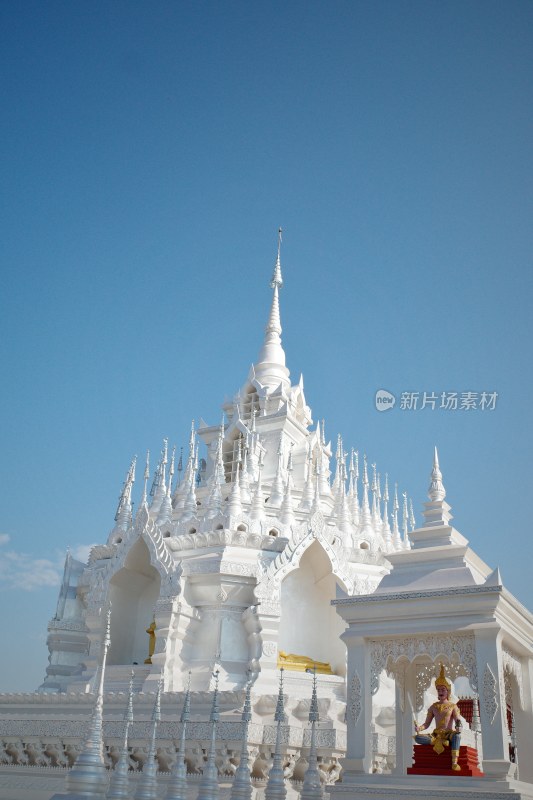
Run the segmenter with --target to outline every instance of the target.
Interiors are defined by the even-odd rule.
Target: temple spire
[[[215,760],[216,754],[216,725],[219,720],[218,690],[219,673],[217,669],[213,675],[215,682],[212,707],[210,716],[211,732],[211,737],[207,760],[204,767],[202,778],[199,785],[197,800],[217,800],[218,796],[218,773]]]
[[[273,483],[269,500],[269,505],[272,507],[279,508],[283,501],[284,493],[283,470],[283,431],[280,434],[277,453],[278,461],[276,473]]]
[[[129,774],[129,760],[128,739],[129,729],[133,721],[133,688],[134,672],[132,669],[129,686],[128,702],[124,718],[124,733],[123,744],[120,756],[111,774],[109,788],[106,796],[106,800],[129,800],[131,797],[128,774]]]
[[[193,449],[192,454],[189,458],[190,466],[188,465],[186,478],[183,485],[186,487],[186,494],[181,521],[190,520],[197,516],[197,509],[196,486],[195,482],[197,470],[198,458],[198,454],[197,445],[193,442]]]
[[[150,475],[150,452],[151,451],[147,450],[144,475],[143,478],[144,479],[143,492],[142,498],[140,506],[148,506],[148,492],[147,488],[148,482]]]
[[[157,728],[161,718],[161,699],[162,681],[159,681],[152,716],[152,730],[148,755],[143,767],[134,796],[134,800],[157,800],[158,795],[157,790],[157,780],[156,778],[158,766],[155,758],[156,754],[156,740]]]
[[[217,441],[217,446],[213,471],[209,481],[210,487],[207,504],[206,519],[212,519],[222,513],[224,500],[222,494],[222,487],[225,483],[225,476],[223,460],[224,421],[222,420]]]
[[[185,759],[186,729],[190,718],[190,692],[191,672],[189,672],[188,683],[183,706],[180,718],[181,727],[179,748],[165,797],[165,800],[186,800],[187,796],[187,765]]]
[[[137,456],[134,456],[130,465],[123,487],[120,497],[115,518],[115,523],[114,532],[121,531],[126,532],[131,522],[132,516],[132,491],[135,480],[135,472]]]
[[[308,440],[307,444],[306,467],[305,483],[300,503],[298,509],[304,511],[310,511],[313,503],[314,492],[313,471],[313,450]]]
[[[283,667],[280,671],[280,678],[278,696],[274,719],[277,724],[275,748],[272,766],[269,773],[267,783],[264,794],[265,800],[285,800],[287,792],[285,786],[283,766],[281,751],[281,724],[285,722],[283,686]]]
[[[157,519],[157,525],[163,525],[171,523],[172,514],[171,491],[172,480],[174,475],[175,453],[176,449],[174,445],[170,465],[168,482]]]
[[[393,521],[392,538],[394,550],[402,550],[402,544],[400,532],[399,528],[398,515],[399,508],[398,497],[398,488],[396,483],[395,488],[393,503]]]
[[[315,469],[314,494],[312,505],[310,509],[311,513],[321,512],[321,507],[320,484],[321,484],[320,473],[321,467],[318,461],[317,461]]]
[[[157,518],[164,498],[166,494],[166,466],[168,462],[168,439],[164,437],[163,444],[163,448],[157,472],[154,477],[153,494],[153,498],[151,508],[151,514]]]
[[[409,520],[411,531],[414,531],[416,527],[416,519],[414,513],[412,499],[409,499]]]
[[[344,451],[343,447],[342,438],[339,433],[337,436],[336,461],[336,470],[333,482],[333,489],[336,494],[338,491],[341,480],[341,462],[343,461]]]
[[[363,455],[363,491],[362,514],[362,524],[363,528],[371,527],[371,520],[372,522],[368,495],[369,485],[366,454]]]
[[[172,454],[169,472],[169,478],[167,488],[167,493],[169,500],[171,499],[172,489],[172,483],[175,470],[175,458],[176,446],[174,445],[173,449]]]
[[[286,359],[281,340],[282,331],[279,304],[279,290],[283,284],[280,255],[282,229],[278,230],[278,249],[276,262],[271,282],[271,287],[273,291],[272,303],[266,328],[264,341],[256,364],[252,366],[249,377],[250,380],[256,380],[273,391],[282,383],[287,389],[290,385],[289,378],[289,371],[285,364]]]
[[[190,488],[190,483],[191,477],[194,482],[194,467],[196,448],[196,442],[195,421],[192,419],[189,443],[189,451],[183,481],[180,481],[173,497],[173,508],[180,509],[184,507]]]
[[[403,547],[406,551],[410,549],[409,530],[408,525],[409,519],[407,499],[407,494],[405,491],[403,494],[403,515],[402,519],[403,525]]]
[[[292,448],[289,453],[287,468],[287,477],[284,497],[280,509],[280,519],[283,524],[289,526],[294,523],[294,513],[292,495],[292,473],[293,469],[292,456]]]
[[[110,631],[111,609],[109,607],[106,618],[106,626],[103,641],[103,650],[96,701],[90,725],[89,734],[82,751],[68,774],[66,784],[67,794],[86,796],[93,798],[105,798],[108,781],[108,776],[103,754],[103,695],[105,671],[107,655],[110,643]]]
[[[248,727],[251,720],[251,689],[252,683],[249,679],[246,686],[245,699],[241,718],[243,726],[241,751],[239,765],[236,771],[231,792],[231,800],[251,800],[253,790],[249,765],[248,742]]]
[[[442,479],[442,474],[440,469],[437,449],[435,446],[434,451],[433,465],[431,475],[431,480],[428,492],[429,501],[424,504],[425,509],[423,513],[425,520],[424,527],[448,526],[452,518],[450,505],[445,501],[446,491]]]
[[[437,447],[435,445],[434,452],[434,456],[433,467],[431,475],[431,482],[428,491],[429,500],[433,502],[443,501],[446,496],[446,491],[442,482],[442,474],[440,470]]]
[[[231,528],[231,520],[235,518],[239,518],[243,513],[240,485],[241,451],[241,440],[239,440],[238,445],[237,460],[235,466],[235,472],[233,478],[233,482],[227,505],[227,511],[226,511],[229,521],[229,525]]]
[[[258,468],[258,477],[252,500],[250,515],[254,523],[256,523],[253,528],[257,527],[260,531],[261,523],[265,519],[264,507],[264,503],[261,480],[262,478],[263,460],[262,453],[260,453]]]
[[[379,502],[378,498],[379,494],[376,463],[371,465],[373,473],[371,486],[372,496],[372,526],[375,532],[378,533],[381,526],[381,520],[379,512]]]
[[[248,463],[248,452],[246,446],[244,449],[242,466],[240,474],[240,482],[241,502],[250,503],[251,501],[251,497],[249,484]]]
[[[358,451],[354,451],[353,447],[351,451],[350,468],[349,472],[350,476],[348,496],[351,508],[353,522],[356,527],[359,526],[360,518],[360,511],[358,495],[358,482],[359,474]]]
[[[389,500],[388,477],[387,472],[385,475],[385,481],[383,497],[383,521],[382,532],[385,549],[385,552],[389,552],[392,548],[392,537],[390,525],[388,517],[388,504]]]
[[[311,736],[308,766],[304,776],[303,784],[301,794],[301,800],[321,800],[324,795],[317,765],[316,738],[315,726],[319,719],[319,711],[316,686],[316,667],[313,673],[313,686],[309,714],[309,720],[311,724]]]

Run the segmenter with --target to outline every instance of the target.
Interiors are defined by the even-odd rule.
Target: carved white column
[[[518,769],[518,776],[521,781],[533,783],[533,761],[530,757],[531,742],[533,741],[533,659],[524,659],[520,665],[521,673],[521,693],[517,681],[513,687],[513,702]]]
[[[350,635],[350,628],[341,637],[345,642],[348,650],[347,669],[347,708],[346,712],[347,730],[347,756],[343,763],[345,773],[360,774],[370,773],[372,765],[372,732],[371,728],[372,714],[372,705],[370,688],[370,650],[364,638]]]
[[[168,659],[168,641],[171,624],[173,617],[173,611],[179,602],[178,598],[164,597],[160,597],[157,602],[154,611],[154,617],[156,625],[155,634],[156,634],[155,649],[153,655],[151,656],[152,668],[143,686],[143,691],[149,692],[157,688],[157,684],[163,676],[165,690],[169,690],[170,677],[167,663]]]
[[[187,673],[190,665],[188,659],[194,638],[198,631],[200,623],[194,608],[189,605],[182,594],[177,602],[170,622],[169,641],[167,648],[167,661],[165,667],[165,687],[167,691],[183,691],[187,684]]]
[[[407,664],[404,662],[396,663],[395,674],[395,703],[396,725],[396,765],[393,773],[400,775],[406,775],[406,769],[412,765],[413,751],[414,722],[412,710],[415,704],[416,684],[416,663]]]
[[[511,773],[511,764],[509,760],[508,734],[503,683],[502,655],[499,630],[495,628],[483,629],[475,630],[477,670],[479,686],[481,732],[483,745],[483,758],[482,769],[489,778],[504,779]]]
[[[254,653],[251,653],[251,663],[252,672],[256,674],[260,668],[263,679],[269,679],[274,685],[277,681],[278,646],[281,606],[276,600],[271,601],[261,599],[257,606],[257,621],[260,627],[260,650],[257,654],[257,663],[255,663]]]

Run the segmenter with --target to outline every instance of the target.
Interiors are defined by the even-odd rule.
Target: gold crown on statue
[[[443,663],[440,667],[440,672],[438,676],[435,681],[435,687],[437,690],[440,686],[444,686],[447,690],[450,695],[451,689],[451,684],[446,678],[445,672]]]

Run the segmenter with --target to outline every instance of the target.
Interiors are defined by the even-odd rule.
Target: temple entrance
[[[111,622],[111,643],[108,655],[108,665],[131,665],[135,663],[142,665],[149,654],[149,634],[146,632],[153,620],[154,607],[160,592],[160,577],[158,571],[151,565],[148,548],[140,537],[130,550],[123,568],[116,573],[110,581],[109,594],[112,605]]]
[[[312,660],[329,663],[334,674],[344,676],[346,671],[346,649],[339,635],[346,629],[343,622],[330,603],[342,590],[332,571],[331,564],[328,557],[319,543],[315,541],[302,556],[298,568],[287,575],[281,586],[281,613],[278,650],[290,654],[307,657]]]

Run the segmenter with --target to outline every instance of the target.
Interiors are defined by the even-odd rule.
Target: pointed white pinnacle
[[[211,739],[208,754],[199,788],[197,800],[217,800],[218,796],[218,773],[215,761],[216,752],[215,748],[216,744],[216,725],[219,719],[218,698],[218,687],[219,673],[217,669],[213,675],[215,682],[213,697],[213,702],[210,716],[211,730]]]
[[[82,751],[67,776],[66,787],[68,793],[97,798],[104,798],[108,780],[107,772],[103,755],[103,695],[105,671],[107,655],[110,643],[111,605],[106,614],[106,626],[103,641],[103,650],[96,701],[91,721],[89,734]]]
[[[436,502],[443,501],[446,496],[446,491],[442,482],[442,474],[440,470],[437,448],[435,445],[433,467],[431,474],[431,482],[428,491],[428,496],[431,502]]]
[[[284,710],[283,681],[283,669],[281,669],[277,704],[274,719],[277,723],[275,748],[272,766],[270,770],[264,795],[266,800],[285,800],[287,792],[285,785],[284,774],[281,753],[281,723],[285,721]]]
[[[316,741],[315,726],[319,719],[319,712],[316,685],[316,668],[313,675],[313,686],[309,717],[311,724],[311,737],[308,767],[305,773],[301,794],[301,800],[321,800],[323,797],[323,791],[317,764]]]

